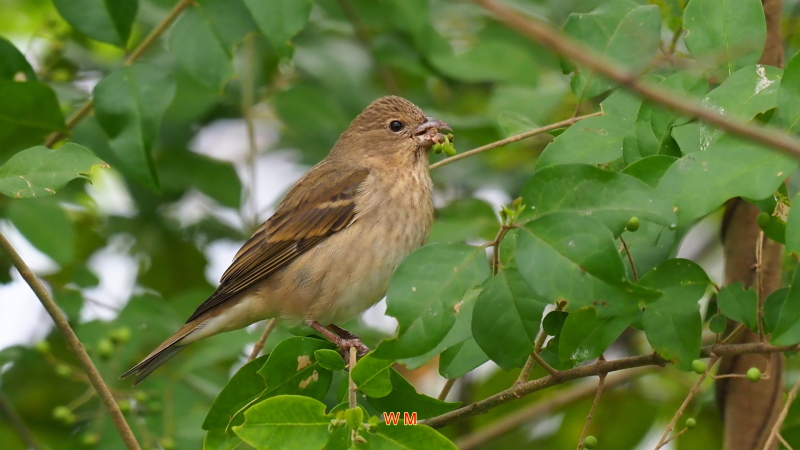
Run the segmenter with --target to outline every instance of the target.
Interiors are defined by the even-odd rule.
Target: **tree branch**
[[[194,0],[180,0],[167,15],[140,43],[131,53],[126,59],[123,65],[131,65],[141,57],[143,53],[147,51],[169,27],[185,9],[194,4]],[[68,130],[73,128],[91,112],[93,108],[93,99],[90,98],[87,102],[82,105],[73,115],[68,118],[65,124]],[[55,132],[48,136],[44,144],[46,147],[51,147],[56,143],[66,136],[66,132]]]
[[[461,450],[472,450],[496,438],[537,417],[556,411],[565,406],[595,394],[598,386],[591,382],[585,382],[556,393],[551,397],[524,407],[494,422],[470,435],[463,437],[455,442],[457,448]],[[607,375],[603,389],[610,389],[638,377],[649,373],[649,368],[641,367]]]
[[[108,412],[124,443],[129,450],[142,450],[118,406],[109,387],[105,384],[99,372],[62,312],[49,293],[2,233],[0,233],[0,247],[8,256],[10,261],[33,291],[49,314],[64,337],[67,345],[79,361],[91,384],[98,393],[101,400]]]
[[[574,117],[539,128],[518,134],[474,149],[464,152],[430,165],[429,169],[432,170],[470,156],[515,142],[530,137],[557,129],[569,126],[579,121],[584,119],[603,115],[603,111],[590,114]]]
[[[647,355],[642,355],[595,363],[568,370],[558,371],[558,379],[548,376],[516,385],[487,398],[442,415],[420,421],[420,423],[435,428],[441,428],[487,412],[493,408],[526,395],[572,380],[639,367],[653,365],[662,366],[671,363],[655,353]],[[796,345],[788,346],[774,346],[767,343],[758,342],[741,344],[717,344],[705,347],[701,351],[700,357],[710,357],[712,353],[718,356],[730,356],[746,354],[765,354],[799,350],[800,346]]]
[[[253,349],[248,359],[248,362],[256,359],[263,348],[266,341],[273,330],[277,324],[276,318],[275,320],[274,318],[269,320],[264,331],[258,340],[255,344]]]
[[[669,107],[677,111],[719,127],[735,135],[773,147],[795,157],[800,157],[800,141],[778,131],[733,120],[715,112],[684,95],[639,81],[636,75],[606,61],[594,52],[580,45],[560,32],[537,19],[524,15],[493,0],[470,0],[488,11],[497,19],[528,38],[541,44],[559,54],[586,66],[645,98]]]

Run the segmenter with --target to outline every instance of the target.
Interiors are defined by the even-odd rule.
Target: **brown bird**
[[[238,329],[264,319],[276,318],[294,325],[307,324],[344,349],[356,347],[361,355],[369,351],[356,336],[334,325],[351,319],[370,307],[384,296],[394,270],[407,255],[425,243],[433,221],[432,184],[428,168],[428,151],[432,145],[444,141],[440,130],[451,130],[444,122],[426,116],[420,108],[403,98],[388,96],[375,101],[356,117],[338,140],[327,157],[307,172],[290,190],[275,212],[239,250],[214,293],[199,306],[184,325],[143,360],[124,374],[122,378],[135,374],[137,384],[170,358],[195,341],[223,332]]]

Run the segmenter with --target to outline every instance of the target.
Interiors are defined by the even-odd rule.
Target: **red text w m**
[[[384,412],[383,415],[384,420],[387,425],[397,425],[401,416],[401,412]],[[417,413],[413,412],[409,414],[407,411],[403,413],[403,425],[417,425]]]

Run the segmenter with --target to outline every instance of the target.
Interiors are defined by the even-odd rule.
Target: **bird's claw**
[[[367,354],[370,350],[359,338],[355,337],[356,338],[340,339],[336,343],[340,348],[340,352],[345,360],[349,362],[349,356],[350,348],[356,348],[357,352],[357,359],[359,359]]]

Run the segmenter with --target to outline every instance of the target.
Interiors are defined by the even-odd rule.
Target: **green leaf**
[[[73,143],[68,143],[56,150],[51,150],[43,146],[33,147],[18,153],[9,159],[4,165],[0,166],[0,193],[13,198],[29,198],[53,195],[70,181],[76,178],[87,178],[94,166],[105,164],[85,148]]]
[[[786,130],[793,134],[797,134],[800,129],[800,53],[797,53],[790,59],[786,65],[778,94],[778,110],[781,126]]]
[[[792,345],[800,343],[800,264],[794,270],[790,284],[789,289],[786,293],[785,298],[777,314],[777,318],[771,340],[774,345]]]
[[[680,290],[665,290],[664,295],[645,309],[643,320],[644,330],[650,344],[658,354],[668,360],[675,362],[677,366],[685,370],[690,370],[691,362],[699,356],[701,344],[702,322],[699,310],[698,299],[681,295]]]
[[[678,219],[677,226],[682,229],[717,208],[729,199],[738,196],[755,199],[762,199],[771,195],[798,166],[798,161],[794,158],[777,152],[770,148],[752,143],[725,134],[704,150],[683,157],[670,167],[658,187],[662,195],[673,200]]]
[[[120,169],[142,185],[157,189],[158,181],[150,153],[158,132],[161,119],[175,92],[175,85],[171,72],[159,66],[147,64],[135,64],[117,69],[102,79],[94,88],[94,109],[98,121],[109,137],[109,145],[121,164]]]
[[[430,59],[431,64],[440,72],[455,79],[473,83],[488,82],[508,82],[517,85],[536,84],[539,67],[536,60],[536,56],[524,42],[519,42],[514,35],[509,36],[504,33],[489,29],[488,33],[484,32],[469,50],[461,53],[443,52]],[[506,64],[510,60],[514,60],[516,64]]]
[[[25,237],[37,248],[52,258],[62,266],[70,262],[75,257],[76,233],[75,228],[65,212],[58,203],[49,199],[38,199],[34,201],[18,202],[20,201],[10,202],[6,211],[6,216]]]
[[[654,188],[657,187],[660,181],[671,165],[677,161],[676,157],[661,155],[655,155],[642,158],[624,168],[622,173],[632,176],[642,181],[649,186]]]
[[[465,294],[463,299],[454,308],[455,310],[456,320],[449,332],[435,348],[421,355],[409,358],[397,360],[397,362],[406,366],[410,369],[416,369],[423,366],[433,358],[449,348],[464,341],[472,338],[472,316],[475,304],[481,289],[471,289]]]
[[[326,405],[317,400],[302,396],[288,395],[276,396],[256,404],[245,413],[245,424],[233,428],[234,432],[243,440],[257,449],[262,450],[268,450],[301,449],[306,450],[323,449],[330,438],[328,428],[333,417],[325,414]]]
[[[378,398],[388,395],[392,389],[392,384],[390,380],[389,369],[395,361],[375,358],[372,351],[359,360],[351,372],[351,376],[357,388],[367,396]]]
[[[654,5],[641,5],[629,0],[615,0],[603,4],[592,12],[583,14],[572,13],[565,23],[564,32],[568,35],[595,52],[601,57],[634,72],[638,72],[650,62],[660,42],[661,19],[658,7]],[[571,83],[573,91],[580,99],[591,98],[613,87],[616,83],[602,77],[591,68],[579,66],[575,72]]]
[[[742,121],[747,121],[760,114],[778,106],[779,93],[783,71],[778,68],[759,64],[746,66],[734,73],[721,84],[710,92],[703,101],[704,106],[710,107],[720,113]]]
[[[539,332],[539,327],[544,309],[550,303],[538,297],[515,268],[501,271],[485,283],[476,303],[473,314],[472,331],[475,340],[484,352],[504,370],[522,366],[527,358],[533,350],[533,344]]]
[[[439,372],[441,376],[447,379],[451,379],[458,378],[470,372],[488,361],[489,357],[484,353],[473,337],[471,337],[466,340],[446,349],[440,356],[439,365]]]
[[[203,450],[235,450],[241,444],[242,440],[237,436],[230,436],[223,430],[216,429],[208,432],[203,442]]]
[[[212,27],[210,19],[200,4],[196,5],[183,12],[173,26],[168,39],[170,51],[174,54],[181,67],[190,75],[206,87],[220,89],[226,81],[235,75],[229,52],[222,43]]]
[[[53,90],[45,84],[35,81],[17,82],[9,80],[0,79],[0,96],[3,100],[0,104],[0,161],[6,158],[10,153],[41,142],[48,133],[65,129],[64,118]]]
[[[677,258],[673,258],[665,261],[643,275],[638,282],[639,285],[647,288],[664,292],[671,290],[679,290],[681,297],[692,299],[696,301],[704,296],[711,282],[706,272],[696,263],[687,259]]]
[[[265,379],[257,373],[265,364],[270,355],[264,355],[242,366],[231,378],[215,399],[202,425],[203,430],[225,430],[231,422],[235,425],[242,423],[240,416],[237,421],[236,415],[245,407],[259,396],[266,388]],[[207,437],[207,441],[211,438]]]
[[[280,49],[289,45],[292,38],[305,28],[309,18],[312,4],[312,0],[275,0],[266,2],[258,0],[244,0],[260,30],[275,48]]]
[[[683,24],[686,31],[685,44],[696,60],[714,72],[717,78],[722,79],[744,66],[757,63],[763,52],[766,40],[766,24],[763,8],[760,0],[691,0],[684,10]]]
[[[563,211],[547,214],[529,222],[521,228],[517,239],[516,258],[519,271],[537,295],[552,303],[561,300],[569,302],[570,308],[580,308],[588,306],[597,306],[601,316],[622,314],[634,310],[641,296],[658,295],[653,292],[631,285],[627,280],[625,270],[611,233],[602,223],[590,217],[571,211]]]
[[[323,368],[315,359],[314,352],[321,349],[335,349],[334,344],[316,338],[295,336],[281,341],[271,352],[267,361],[258,372],[266,381],[267,388],[261,398],[287,394],[303,395],[322,400],[328,392],[332,378],[332,372]]]
[[[444,242],[462,242],[472,239],[481,239],[492,240],[496,234],[499,226],[497,217],[493,207],[484,201],[474,198],[460,198],[441,208],[436,208],[436,219],[433,224],[428,241],[429,243]]]
[[[613,317],[598,317],[598,311],[594,308],[583,308],[569,313],[563,325],[559,339],[558,351],[561,362],[573,366],[585,361],[599,357],[621,334],[635,319],[636,313]]]
[[[229,162],[214,159],[188,151],[181,151],[175,150],[162,153],[156,163],[157,176],[163,192],[180,192],[192,186],[225,206],[236,208],[241,207],[242,184],[234,166]]]
[[[322,349],[314,351],[314,355],[317,362],[324,368],[331,371],[344,370],[346,366],[344,360],[337,350]]]
[[[768,335],[774,333],[780,316],[781,311],[785,302],[790,288],[782,288],[775,291],[767,297],[762,308],[763,308],[764,333]]]
[[[741,323],[754,331],[758,331],[757,316],[757,295],[755,291],[750,289],[745,290],[743,283],[733,283],[722,288],[717,295],[717,303],[718,307],[723,314],[730,319]]]
[[[565,164],[545,168],[537,171],[526,184],[522,192],[523,202],[527,207],[522,216],[523,219],[537,218],[554,211],[573,211],[589,215],[607,226],[615,236],[621,234],[630,218],[636,217],[663,225],[669,225],[675,222],[676,218],[670,206],[662,197],[657,195],[657,190],[631,176],[598,168],[590,165],[578,164]]]
[[[138,0],[52,0],[55,6],[63,18],[73,27],[92,38],[124,49],[130,36],[132,25],[138,9]]]
[[[482,283],[490,274],[484,248],[462,244],[431,244],[414,252],[403,261],[395,272],[387,293],[387,314],[397,318],[399,324],[398,337],[383,341],[375,352],[375,356],[379,358],[395,359],[406,358],[423,354],[432,349],[446,336],[456,320],[455,307],[469,289]]]
[[[11,42],[0,36],[0,80],[27,81],[37,81],[36,74],[22,53]]]
[[[638,97],[623,90],[618,90],[601,103],[604,115],[599,117],[593,117],[582,120],[571,126],[547,146],[537,160],[537,169],[558,164],[578,163],[597,164],[607,163],[618,159],[622,156],[624,139],[635,123],[642,100]]]
[[[392,387],[392,391],[387,395],[379,398],[369,397],[366,399],[374,409],[380,412],[389,412],[398,411],[411,413],[416,411],[418,420],[425,419],[443,414],[452,411],[460,405],[460,402],[445,402],[432,397],[417,393],[413,386],[394,369],[389,369]]]
[[[378,425],[378,430],[375,434],[365,433],[365,437],[371,449],[382,450],[409,450],[413,449],[438,450],[457,450],[456,446],[448,439],[437,431],[424,425],[409,426],[393,425],[387,425],[382,423]]]
[[[785,239],[786,251],[792,253],[800,254],[800,194],[796,194],[791,204],[793,206],[797,205],[797,208],[790,208],[787,220],[785,234]]]
[[[690,118],[678,114],[678,113],[657,103],[645,101],[640,108],[635,127],[627,137],[624,143],[623,153],[625,161],[630,164],[642,158],[658,155],[671,155],[678,156],[679,151],[671,133],[673,126],[686,123]],[[698,79],[684,72],[679,72],[659,82],[659,86],[675,94],[698,98],[706,94],[708,87],[708,81],[704,79]]]

